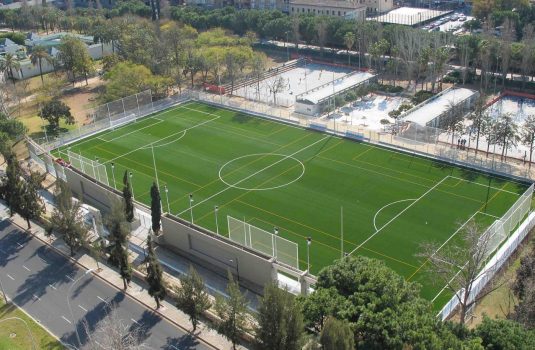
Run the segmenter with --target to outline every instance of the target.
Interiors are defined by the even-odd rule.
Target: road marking
[[[33,294],[33,297],[40,301],[41,300],[37,295]]]
[[[25,247],[23,245],[18,242],[16,243],[20,248]]]
[[[30,272],[32,271],[27,267],[24,265],[22,265],[23,268]]]
[[[49,285],[52,289],[57,290],[57,289],[54,285],[50,284]]]
[[[61,316],[64,320],[70,324],[72,324],[71,321],[68,320],[65,316]]]
[[[131,318],[131,322],[132,321],[139,326],[141,326],[141,324],[137,321],[135,319]]]
[[[86,312],[89,311],[80,305],[77,306],[83,310],[84,311]]]
[[[65,276],[72,281],[73,283],[74,281],[74,279],[68,275]]]
[[[48,264],[48,262],[42,258],[39,257],[39,258],[43,263]]]
[[[181,350],[176,347],[172,345],[169,346],[173,349],[179,350]]]
[[[11,275],[7,274],[6,273],[7,277],[8,277],[12,280],[14,281],[15,280]]]
[[[1,252],[4,254],[8,254],[2,249],[0,249],[0,253]]]
[[[97,298],[101,300],[101,301],[106,303],[106,300],[97,295]]]

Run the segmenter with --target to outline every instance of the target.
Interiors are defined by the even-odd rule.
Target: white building
[[[333,0],[290,0],[289,7],[289,12],[291,15],[310,14],[317,15],[334,16],[355,19],[363,21],[366,19],[366,15],[367,7],[364,5],[345,1]]]
[[[366,6],[368,13],[382,13],[387,12],[392,10],[394,6],[393,1],[394,0],[351,0],[355,3]]]

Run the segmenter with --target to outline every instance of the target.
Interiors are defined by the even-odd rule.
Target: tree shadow
[[[145,310],[142,314],[140,318],[133,323],[129,329],[129,331],[137,335],[139,343],[143,343],[151,334],[150,330],[160,322],[162,321],[161,317],[149,310]]]
[[[252,117],[241,113],[235,113],[232,118],[231,121],[234,122],[241,124],[246,124],[244,123],[253,124],[259,124],[260,122],[261,121],[257,118]]]
[[[166,343],[162,348],[165,349],[191,350],[196,349],[199,344],[199,342],[195,336],[190,333],[187,333],[180,337],[176,338],[169,338],[168,336]]]
[[[80,337],[81,347],[88,343],[92,334],[94,333],[97,328],[99,322],[103,320],[108,315],[109,305],[114,305],[116,308],[125,298],[124,292],[118,291],[113,298],[113,299],[108,302],[103,301],[97,304],[93,309],[89,310],[81,320],[76,323],[76,329]],[[69,344],[78,344],[78,338],[75,330],[66,333],[60,338],[62,342]]]
[[[78,284],[75,289],[70,296],[70,298],[74,299],[75,298],[79,295],[86,286],[93,281],[93,277],[87,277],[89,278],[85,278],[84,281]]]
[[[0,267],[4,267],[12,260],[16,258],[19,252],[24,246],[27,242],[31,240],[31,237],[20,230],[15,228],[10,229],[7,233],[0,238]],[[0,232],[3,232],[11,226],[10,222],[8,220],[4,220],[0,222]]]

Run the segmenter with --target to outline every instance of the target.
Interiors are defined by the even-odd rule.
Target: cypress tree
[[[131,223],[134,219],[134,206],[133,201],[132,190],[131,185],[129,179],[129,173],[126,169],[124,174],[123,181],[123,186],[124,184],[123,190],[124,208],[126,220]]]
[[[128,259],[128,237],[130,232],[128,223],[125,217],[125,209],[118,203],[113,206],[111,214],[107,219],[106,225],[109,232],[108,238],[110,242],[109,249],[109,256],[108,261],[114,266],[118,268],[124,284],[124,289],[126,290],[129,283],[130,283],[132,275],[132,271],[130,263]]]
[[[5,176],[3,180],[2,187],[2,193],[5,200],[8,205],[10,212],[10,216],[17,212],[20,207],[21,203],[21,196],[23,189],[23,185],[21,177],[22,173],[18,162],[15,155],[12,153],[10,153],[7,158],[7,166]]]
[[[159,190],[157,185],[154,181],[150,191],[151,195],[151,209],[152,227],[153,233],[157,235],[161,228],[160,222],[161,220],[161,199]]]
[[[158,309],[160,306],[160,301],[164,299],[167,293],[166,290],[165,283],[163,279],[163,273],[162,268],[157,258],[153,245],[151,235],[148,236],[147,245],[148,254],[147,261],[147,275],[146,280],[149,285],[148,293],[153,297],[156,303]]]
[[[177,307],[188,315],[193,327],[193,332],[195,332],[200,318],[203,312],[208,309],[211,305],[208,295],[205,290],[204,282],[201,277],[194,268],[190,266],[189,274],[180,278],[181,286],[175,290],[177,295]]]
[[[39,218],[45,211],[45,206],[38,192],[42,189],[42,182],[46,175],[42,175],[36,172],[30,172],[29,176],[27,176],[22,186],[22,193],[20,199],[20,206],[19,210],[20,214],[26,221],[29,229],[31,228],[30,220]]]

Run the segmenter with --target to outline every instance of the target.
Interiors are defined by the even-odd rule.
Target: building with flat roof
[[[366,6],[368,14],[369,13],[382,13],[390,11],[394,8],[394,5],[393,0],[349,0],[357,4],[364,5]]]
[[[289,11],[290,15],[296,15],[307,14],[331,16],[344,17],[344,18],[360,20],[364,21],[366,17],[367,8],[366,6],[355,2],[351,2],[336,0],[290,0],[289,7]]]

